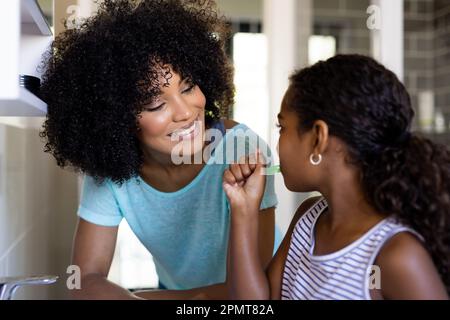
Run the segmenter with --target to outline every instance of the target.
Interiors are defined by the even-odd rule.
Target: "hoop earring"
[[[315,166],[317,166],[321,163],[322,159],[322,155],[320,154],[319,153],[317,162],[315,159],[314,161],[314,154],[311,154],[310,159],[311,164]]]

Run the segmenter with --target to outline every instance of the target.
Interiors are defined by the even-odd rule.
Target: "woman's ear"
[[[328,146],[329,136],[329,128],[327,124],[322,120],[318,120],[314,123],[313,127],[313,131],[315,139],[314,152],[317,152],[317,154],[323,154]]]

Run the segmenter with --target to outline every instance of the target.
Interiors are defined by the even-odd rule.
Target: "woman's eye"
[[[150,112],[154,112],[159,110],[163,108],[165,104],[166,103],[163,103],[155,107],[149,107],[145,109],[146,111]]]
[[[187,88],[182,91],[182,93],[188,93],[192,92],[196,85],[194,84],[190,84]]]

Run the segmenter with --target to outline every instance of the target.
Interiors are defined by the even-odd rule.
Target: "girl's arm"
[[[292,233],[298,221],[321,197],[312,197],[307,199],[300,205],[295,214],[286,233],[286,234],[275,255],[271,261],[266,271],[266,274],[269,282],[270,292],[270,299],[277,300],[281,299],[281,294],[282,280],[284,269],[285,263],[288,253],[290,245]]]
[[[275,255],[266,269],[262,268],[255,254],[258,251],[256,238],[255,234],[256,226],[255,220],[245,220],[246,214],[237,210],[232,212],[232,221],[230,235],[230,258],[231,262],[228,274],[231,292],[231,297],[235,299],[245,299],[252,300],[261,299],[265,300],[270,299],[277,300],[281,298],[282,275],[283,275],[284,267],[290,244],[291,236],[296,225],[301,216],[318,201],[321,197],[313,197],[304,201],[297,210],[282,242]],[[239,217],[245,217],[241,221]]]
[[[435,267],[431,257],[420,241],[410,233],[404,232],[394,236],[384,245],[375,261],[375,265],[379,266],[381,278],[379,292],[372,291],[372,296],[377,296],[383,299],[408,300],[434,300],[449,299],[444,285]]]
[[[236,207],[232,209],[231,219],[229,248],[230,252],[230,264],[227,273],[227,281],[230,287],[230,295],[231,299],[236,299],[255,300],[260,299],[262,300],[270,298],[270,291],[268,282],[258,254],[259,250],[258,243],[258,221],[257,216],[258,212],[257,208]]]
[[[267,299],[269,296],[269,289],[267,281],[259,254],[258,235],[259,237],[259,210],[265,187],[266,182],[263,169],[262,156],[259,152],[256,158],[252,158],[257,161],[252,163],[248,157],[238,164],[231,164],[229,169],[225,170],[223,177],[223,187],[229,201],[231,213],[229,248],[229,263],[227,271],[227,281],[230,291],[230,297],[233,299]]]
[[[267,268],[263,267],[258,255],[259,250],[258,243],[258,209],[260,205],[265,185],[261,155],[257,159],[257,164],[250,164],[248,160],[244,163],[231,165],[229,169],[225,171],[223,179],[225,191],[229,200],[231,209],[231,225],[229,247],[229,257],[230,263],[227,272],[227,281],[229,285],[231,298],[238,299],[279,299],[281,295],[281,284],[284,265],[289,248],[291,234],[299,218],[313,205],[317,198],[308,199],[298,209],[290,226],[286,236],[276,254]]]

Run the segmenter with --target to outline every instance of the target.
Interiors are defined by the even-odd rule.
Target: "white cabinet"
[[[37,67],[41,64],[42,55],[47,49],[53,39],[53,34],[41,9],[36,0],[10,0],[6,1],[0,1],[0,38],[2,43],[0,53],[0,117],[40,117],[45,116],[47,108],[46,104],[40,99],[29,91],[19,86],[19,74],[23,74],[41,77]]]

